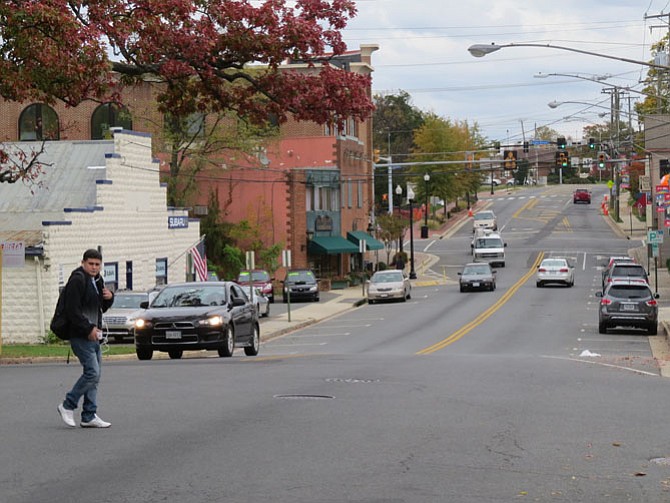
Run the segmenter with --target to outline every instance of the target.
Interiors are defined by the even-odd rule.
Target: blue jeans
[[[97,388],[101,374],[101,351],[99,342],[81,338],[72,338],[70,342],[73,353],[77,356],[83,368],[83,372],[71,390],[66,394],[66,398],[63,403],[63,407],[69,410],[75,410],[78,406],[79,401],[82,396],[84,397],[81,419],[85,422],[91,421],[95,415],[97,410]]]

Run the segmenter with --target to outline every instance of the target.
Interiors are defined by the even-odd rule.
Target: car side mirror
[[[656,299],[660,298],[660,296],[657,292],[656,294],[655,292],[654,297]]]
[[[140,308],[145,309],[147,309],[149,304],[149,302],[147,301],[142,301],[140,304]]]
[[[462,272],[458,272],[457,275],[461,276],[462,274]]]
[[[471,243],[470,247],[471,245],[471,249],[474,249],[474,244]]]
[[[232,306],[235,307],[244,306],[246,303],[243,298],[236,297],[232,299]]]
[[[599,292],[595,292],[595,297],[602,298],[603,296],[603,292],[597,291]]]
[[[505,247],[507,247],[507,243],[505,241],[504,246]]]

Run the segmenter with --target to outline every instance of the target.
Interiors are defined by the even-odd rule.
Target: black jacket
[[[87,338],[94,327],[102,328],[102,313],[108,310],[113,303],[114,298],[107,300],[103,298],[102,291],[104,287],[104,281],[100,275],[96,276],[94,286],[90,276],[85,272],[83,268],[79,267],[72,272],[66,286],[65,313],[69,323],[71,337]]]

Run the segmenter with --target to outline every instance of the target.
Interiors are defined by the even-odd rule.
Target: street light
[[[408,185],[407,190],[407,194],[409,205],[410,219],[409,217],[410,227],[410,270],[409,279],[416,279],[417,277],[415,270],[414,249],[413,226],[413,203],[415,195],[412,189]]]
[[[421,239],[428,239],[428,218],[429,204],[428,183],[430,180],[430,176],[427,172],[423,177],[425,184],[425,200],[424,225],[421,229]]]
[[[404,251],[403,242],[403,233],[401,233],[399,239],[399,251],[402,253]],[[395,190],[395,194],[400,197],[401,195],[402,197],[402,188],[398,183]],[[401,198],[398,204],[398,208],[400,208],[401,204]]]
[[[481,57],[507,47],[531,47],[556,49],[609,59],[666,70],[670,70],[670,66],[653,63],[621,57],[608,55],[574,48],[549,44],[523,43],[519,43],[499,44],[492,43],[490,44],[474,44],[467,49],[475,57]]]

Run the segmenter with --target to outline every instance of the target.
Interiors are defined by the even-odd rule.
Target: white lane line
[[[643,375],[654,377],[660,377],[659,374],[649,372],[622,366],[605,363],[592,360],[586,360],[574,358],[550,356],[542,355],[541,358],[553,359],[567,361],[589,364],[624,370]]]

